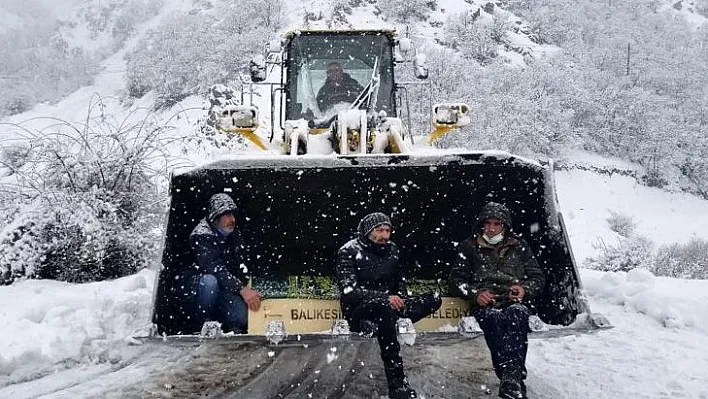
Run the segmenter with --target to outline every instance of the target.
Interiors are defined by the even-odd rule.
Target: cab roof
[[[397,36],[397,31],[390,29],[383,29],[375,30],[377,29],[357,30],[341,30],[319,29],[315,29],[311,30],[292,30],[284,34],[285,38],[289,40],[297,36],[325,36],[329,35],[334,36],[357,36],[355,35],[368,36],[384,35],[394,40]]]

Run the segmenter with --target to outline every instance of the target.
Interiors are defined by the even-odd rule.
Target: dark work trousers
[[[493,365],[496,375],[500,380],[509,378],[519,381],[525,379],[526,375],[525,361],[528,345],[527,335],[529,330],[528,323],[530,312],[524,304],[513,304],[507,307],[499,309],[488,307],[474,309],[472,313],[484,332],[485,339],[490,351]]]
[[[405,306],[404,311],[396,311],[391,308],[388,298],[380,298],[363,301],[349,310],[346,314],[355,331],[361,322],[367,320],[377,325],[377,338],[381,351],[381,355],[389,386],[402,386],[405,377],[400,352],[400,346],[397,339],[396,324],[398,318],[410,318],[414,323],[423,318],[435,312],[441,305],[441,298],[431,293],[404,298]]]

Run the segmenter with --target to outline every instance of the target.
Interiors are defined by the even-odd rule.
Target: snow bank
[[[137,274],[113,281],[83,284],[73,284],[44,280],[27,280],[8,286],[0,287],[0,325],[4,326],[0,347],[0,386],[15,379],[22,379],[22,374],[30,372],[37,373],[43,368],[74,363],[85,363],[116,362],[121,360],[122,349],[126,344],[125,340],[138,330],[147,327],[151,311],[151,302],[155,273],[146,269]]]
[[[583,270],[582,274],[584,286],[587,294],[591,297],[612,304],[623,306],[625,310],[642,314],[654,320],[664,327],[678,330],[689,326],[708,334],[708,309],[705,305],[708,301],[708,280],[685,280],[654,276],[648,271],[640,269],[634,269],[629,272],[621,272],[607,273],[590,270]]]
[[[615,328],[594,334],[543,340],[531,340],[527,360],[529,375],[527,385],[536,398],[668,398],[708,398],[708,386],[706,382],[708,355],[707,313],[705,303],[708,298],[708,280],[686,280],[656,277],[643,270],[634,270],[627,273],[610,273],[581,269],[581,276],[593,311],[604,314]]]

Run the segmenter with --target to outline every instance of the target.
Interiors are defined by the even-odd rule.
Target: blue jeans
[[[247,305],[239,293],[232,292],[220,288],[216,277],[211,274],[204,274],[199,277],[197,284],[196,294],[197,320],[202,324],[207,321],[219,321],[222,325],[222,330],[225,332],[233,331],[237,333],[243,333],[247,331],[248,313]]]

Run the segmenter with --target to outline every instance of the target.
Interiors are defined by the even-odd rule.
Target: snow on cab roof
[[[397,35],[396,30],[392,29],[297,29],[286,32],[284,36],[287,40],[295,36],[304,35],[336,34],[350,34],[354,35],[363,34],[384,34],[393,37]]]

